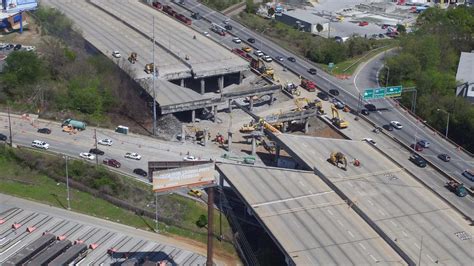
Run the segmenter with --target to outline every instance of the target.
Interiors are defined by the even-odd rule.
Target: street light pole
[[[441,111],[447,114],[447,120],[445,133],[445,137],[447,140],[448,136],[449,124],[450,113],[445,110],[441,109],[438,108],[437,110],[438,112]]]
[[[385,87],[388,87],[389,75],[390,68],[386,65],[385,66],[386,70],[387,68],[386,82]]]
[[[153,82],[152,86],[153,94],[153,136],[156,136],[157,117],[156,108],[156,103],[155,84],[156,73],[155,54],[155,20],[153,15],[153,47],[152,51],[153,61],[153,79],[152,77]]]
[[[69,156],[65,155],[65,160],[66,164],[65,162],[66,170],[66,178],[67,194],[67,205],[68,205],[67,209],[69,210],[71,209],[70,204],[70,192],[69,185],[68,168],[68,157]]]
[[[7,109],[8,111],[8,115],[9,131],[9,143],[11,147],[12,145],[12,134],[11,119],[10,113],[10,109],[9,105]]]

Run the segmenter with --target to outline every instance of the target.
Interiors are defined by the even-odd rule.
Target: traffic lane
[[[389,134],[391,134],[401,141],[408,145],[415,143],[415,136],[417,141],[424,139],[429,141],[432,143],[430,148],[424,149],[421,153],[423,156],[427,155],[431,156],[429,160],[441,169],[450,174],[457,179],[463,182],[468,186],[473,186],[474,182],[473,182],[462,176],[462,172],[467,169],[469,169],[469,165],[471,165],[473,161],[465,161],[463,158],[455,156],[458,151],[449,151],[441,145],[438,145],[431,136],[424,134],[422,130],[416,127],[412,127],[406,120],[399,121],[404,127],[400,130],[395,129]],[[390,114],[392,111],[384,111],[382,116],[372,112],[370,115],[373,121],[375,120],[378,125],[382,126],[390,123],[390,118],[395,119],[399,118]],[[453,159],[453,163],[441,163],[437,156],[442,153],[448,153]]]

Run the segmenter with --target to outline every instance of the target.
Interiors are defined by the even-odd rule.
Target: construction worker
[[[354,159],[354,163],[353,161],[354,166],[359,167],[360,165],[360,161],[356,159]]]

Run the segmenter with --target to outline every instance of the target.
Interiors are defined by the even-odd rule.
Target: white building
[[[461,84],[457,88],[456,92],[456,96],[461,96],[467,98],[470,102],[474,104],[474,51],[470,53],[464,52],[461,53],[460,61],[457,69],[456,80]]]

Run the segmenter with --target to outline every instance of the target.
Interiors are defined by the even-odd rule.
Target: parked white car
[[[240,38],[236,37],[235,37],[231,40],[235,43],[240,44],[242,42]]]
[[[110,139],[102,139],[98,141],[98,144],[102,145],[111,146],[113,143],[114,142]]]
[[[259,50],[255,50],[254,53],[256,56],[260,57],[264,55],[264,53],[263,52]]]
[[[83,152],[79,154],[80,157],[88,160],[93,160],[95,159],[95,155],[91,154],[92,153]]]
[[[205,31],[202,33],[203,35],[209,37],[210,36],[209,32]]]
[[[403,127],[400,122],[396,121],[391,121],[390,124],[397,129],[402,129]]]
[[[113,57],[117,58],[121,58],[121,55],[119,51],[113,51],[112,54]]]
[[[272,62],[273,60],[270,56],[266,55],[262,56],[262,59],[266,62]]]
[[[125,154],[125,158],[133,159],[135,160],[139,160],[143,157],[137,153],[134,153],[128,152]]]
[[[32,147],[43,149],[47,150],[47,148],[48,150],[50,145],[47,143],[43,141],[38,140],[34,140],[32,143]]]
[[[185,161],[198,161],[199,159],[197,157],[189,155],[186,156],[182,159]]]

